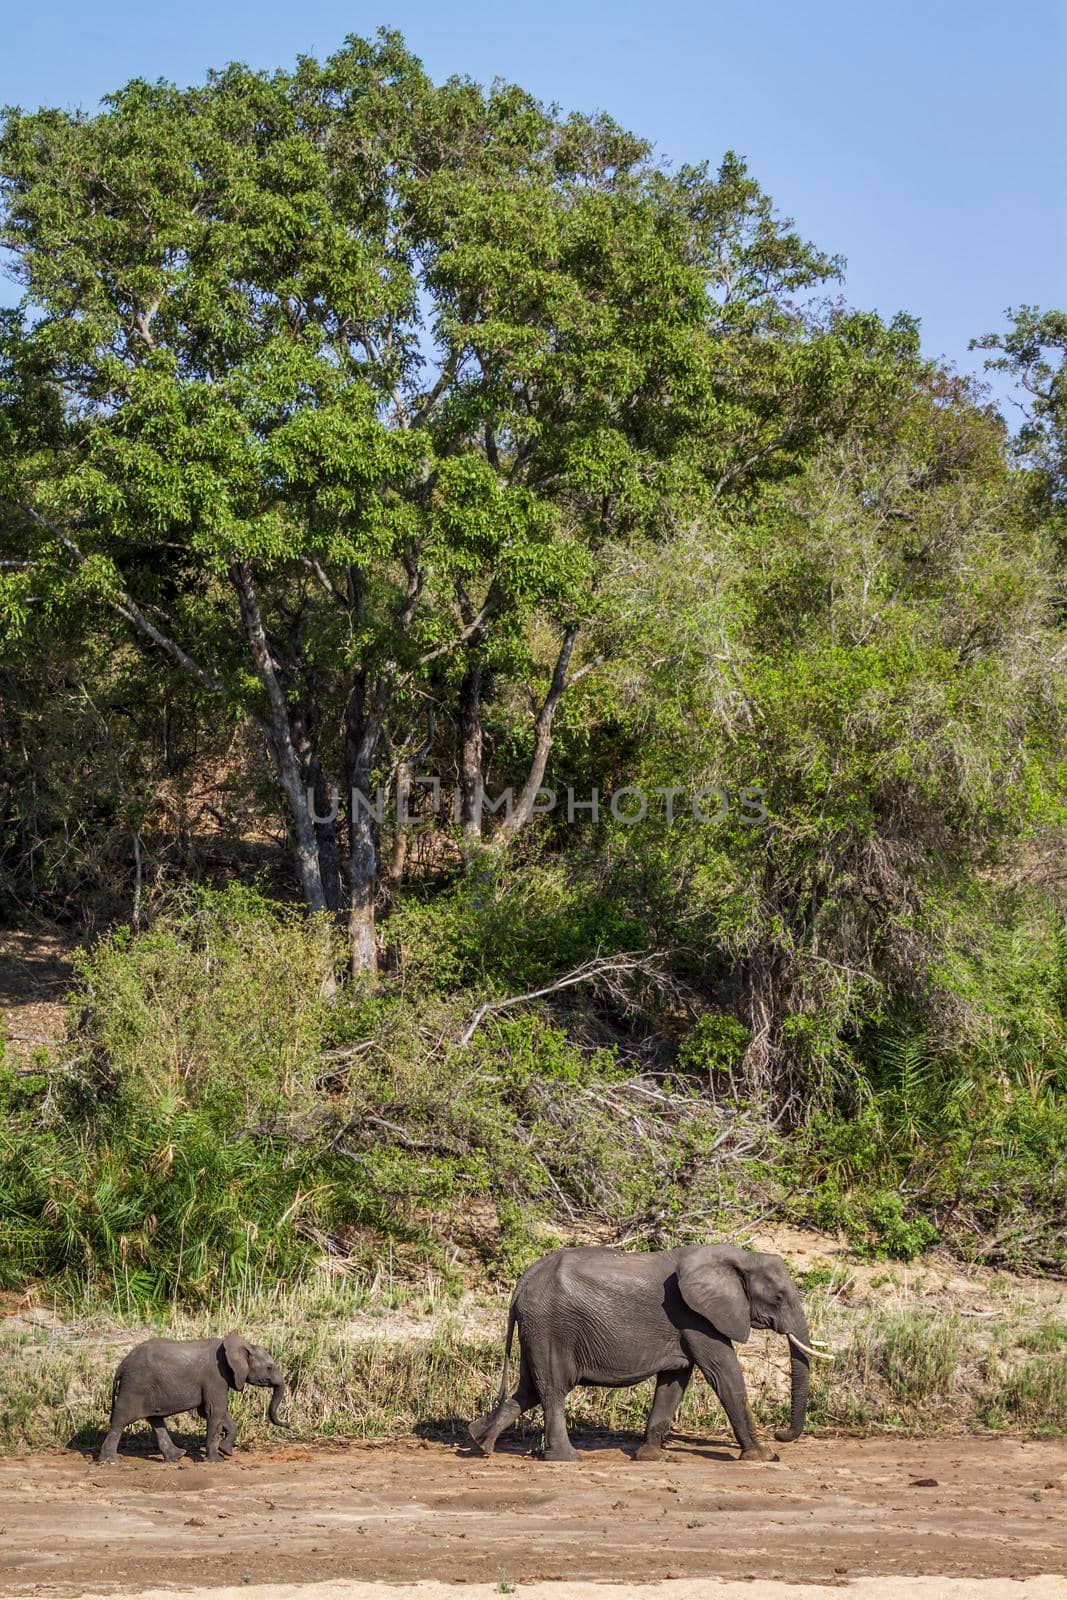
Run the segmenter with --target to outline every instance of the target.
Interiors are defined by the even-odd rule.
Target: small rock
[[[194,1516],[185,1520],[185,1525],[195,1527],[205,1527],[206,1523],[204,1519],[200,1517]]]
[[[911,1487],[937,1487],[939,1482],[936,1478],[930,1477],[918,1478],[911,1480]]]

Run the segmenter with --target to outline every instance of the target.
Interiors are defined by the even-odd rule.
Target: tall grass
[[[813,1372],[810,1428],[921,1433],[987,1428],[1030,1432],[1067,1433],[1067,1353],[1025,1353],[1021,1325],[999,1355],[982,1344],[987,1335],[963,1327],[957,1318],[912,1310],[887,1319],[874,1312],[814,1311],[816,1324],[837,1349],[836,1365]],[[458,1316],[440,1315],[428,1337],[355,1337],[345,1320],[310,1316],[308,1301],[299,1299],[291,1305],[275,1305],[270,1319],[242,1322],[243,1331],[275,1352],[289,1378],[291,1432],[282,1436],[266,1422],[266,1394],[253,1391],[232,1398],[244,1445],[292,1438],[301,1440],[387,1438],[416,1432],[452,1439],[463,1438],[467,1421],[485,1410],[497,1391],[502,1353],[500,1337],[470,1337]],[[111,1375],[123,1352],[150,1330],[112,1330],[108,1338],[61,1328],[0,1333],[0,1451],[53,1447],[93,1448],[100,1441],[108,1411]],[[574,1432],[642,1433],[653,1394],[651,1381],[628,1390],[583,1389],[570,1396],[569,1415]],[[764,1428],[779,1426],[788,1416],[788,1358],[781,1339],[755,1339],[741,1351],[755,1417]],[[709,1386],[699,1379],[689,1386],[676,1431],[729,1440],[727,1421]],[[223,1324],[202,1316],[179,1316],[161,1325],[161,1331],[184,1336],[216,1334]],[[540,1412],[534,1412],[518,1431],[533,1445],[540,1431]],[[201,1425],[195,1417],[183,1419],[176,1430],[197,1433]]]

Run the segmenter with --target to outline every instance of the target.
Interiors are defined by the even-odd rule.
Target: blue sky
[[[993,6],[986,0],[805,0],[763,0],[756,6],[718,0],[610,0],[543,0],[539,5],[478,0],[377,0],[371,4],[316,0],[9,0],[0,10],[0,103],[92,108],[103,93],[135,76],[195,83],[209,67],[237,58],[263,68],[290,64],[297,53],[328,54],[348,32],[372,33],[380,24],[399,28],[435,78],[464,73],[482,81],[503,76],[566,108],[607,110],[674,161],[717,160],[727,147],[738,151],[782,211],[822,248],[848,257],[845,294],[851,303],[889,315],[903,308],[921,317],[925,349],[972,371],[982,358],[967,353],[968,338],[1001,325],[1008,304],[1067,304],[1067,10],[1060,0],[1024,0]]]

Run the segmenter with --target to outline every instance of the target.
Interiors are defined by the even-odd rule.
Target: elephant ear
[[[686,1304],[730,1340],[743,1343],[748,1340],[751,1328],[750,1311],[747,1292],[742,1275],[729,1261],[703,1251],[699,1251],[681,1261],[677,1273],[679,1289]]]
[[[233,1386],[238,1393],[242,1391],[248,1378],[249,1364],[247,1343],[239,1333],[232,1331],[225,1336],[222,1342],[224,1354],[231,1371],[233,1379]]]

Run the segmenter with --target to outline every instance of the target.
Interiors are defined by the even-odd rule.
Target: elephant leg
[[[228,1457],[233,1454],[237,1435],[237,1425],[233,1418],[227,1413],[223,1420],[219,1443],[219,1450],[223,1456]]]
[[[693,1368],[689,1367],[680,1371],[661,1372],[658,1376],[653,1403],[646,1428],[645,1438],[635,1455],[635,1460],[650,1461],[661,1459],[663,1444],[669,1432],[673,1420],[691,1379]]]
[[[99,1464],[111,1464],[116,1461],[119,1442],[126,1427],[141,1415],[119,1394],[113,1403],[109,1420],[109,1430],[102,1443],[97,1458]]]
[[[514,1395],[498,1402],[489,1413],[471,1424],[468,1431],[472,1442],[487,1456],[492,1454],[499,1436],[526,1411],[538,1403],[538,1395],[524,1361],[520,1371],[520,1379]]]
[[[229,1420],[227,1412],[224,1408],[208,1405],[206,1408],[207,1416],[206,1445],[206,1460],[210,1462],[220,1462],[223,1458],[219,1446],[219,1439],[225,1424]]]
[[[148,1420],[154,1432],[157,1446],[165,1460],[170,1463],[175,1462],[185,1457],[186,1452],[175,1444],[167,1428],[165,1418],[161,1415],[152,1415]]]
[[[119,1443],[126,1424],[122,1422],[116,1424],[113,1416],[109,1426],[109,1430],[102,1443],[97,1458],[98,1464],[112,1464],[116,1461]]]
[[[572,1445],[566,1428],[565,1405],[567,1390],[553,1390],[542,1396],[545,1428],[543,1460],[553,1462],[574,1462],[580,1459],[579,1454]]]
[[[721,1401],[741,1451],[740,1460],[745,1461],[777,1461],[780,1457],[772,1450],[758,1442],[740,1364],[732,1344],[725,1340],[702,1339],[696,1355],[697,1364]]]

